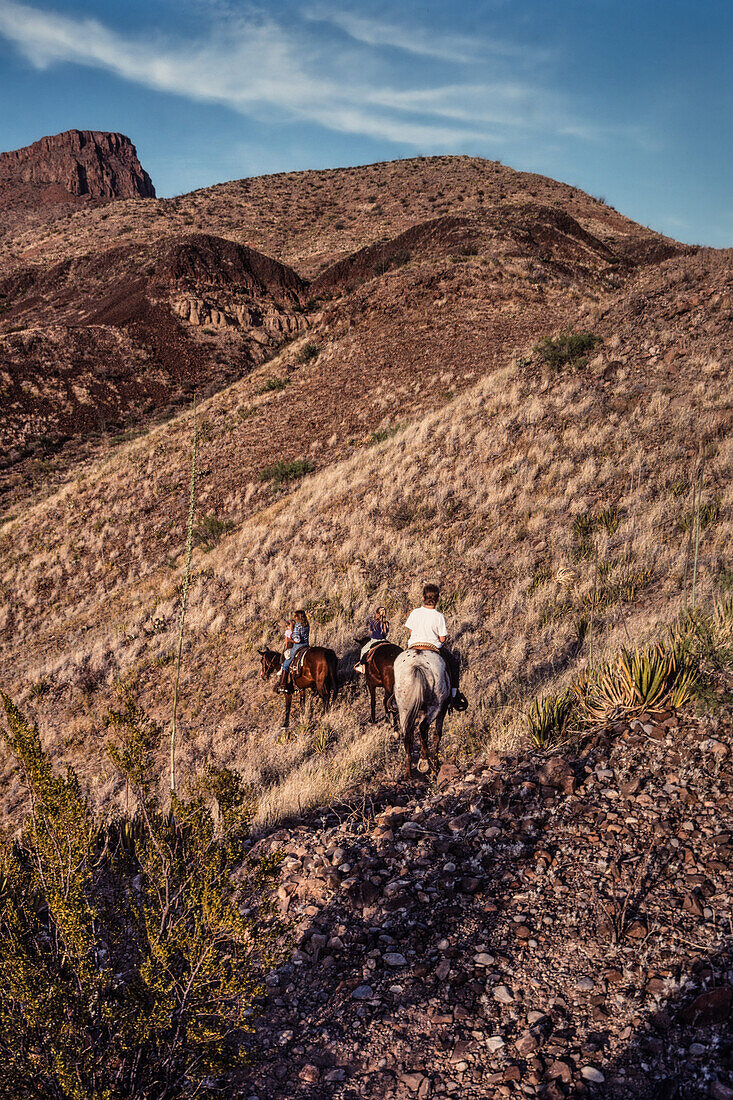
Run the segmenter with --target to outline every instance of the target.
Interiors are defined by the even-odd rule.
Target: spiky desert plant
[[[332,730],[328,727],[324,725],[319,725],[316,730],[313,737],[313,747],[315,752],[320,755],[324,754],[328,749],[332,741]]]
[[[185,620],[188,592],[190,583],[194,528],[196,477],[197,436],[196,404],[194,398],[193,419],[193,434],[191,468],[189,504],[185,566],[181,602],[173,699],[172,723],[170,745],[170,789],[173,794],[176,789],[175,765],[176,727]]]
[[[547,695],[537,698],[533,703],[527,715],[527,727],[530,740],[537,749],[543,751],[565,739],[574,706],[574,699],[568,691],[558,695]]]
[[[668,706],[680,706],[693,697],[699,678],[696,661],[679,645],[659,643],[642,649],[625,647],[612,659],[595,670],[588,669],[576,679],[572,689],[583,716],[591,722],[606,722],[623,715],[638,713],[644,710],[658,710]]]
[[[720,670],[733,663],[733,597],[727,596],[715,601],[711,610],[707,611],[700,608],[682,614],[670,627],[670,637],[672,644],[681,648],[705,670]]]

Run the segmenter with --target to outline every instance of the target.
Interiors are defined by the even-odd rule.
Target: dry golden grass
[[[282,703],[259,679],[258,645],[277,642],[281,617],[300,604],[310,608],[313,641],[348,655],[371,607],[385,602],[399,642],[405,638],[400,626],[428,577],[442,583],[452,635],[467,665],[464,679],[472,710],[446,724],[444,755],[466,761],[489,748],[516,745],[527,706],[537,691],[561,689],[588,658],[591,631],[594,657],[656,634],[680,610],[688,540],[683,528],[699,446],[708,453],[703,498],[717,504],[717,517],[703,533],[698,600],[709,599],[722,569],[730,568],[733,443],[730,434],[730,380],[709,358],[684,364],[673,380],[640,356],[633,328],[594,358],[582,374],[552,375],[511,361],[439,410],[277,495],[263,506],[255,484],[241,484],[220,500],[203,439],[201,515],[214,508],[237,523],[210,551],[195,549],[181,688],[181,770],[209,759],[240,768],[257,801],[259,821],[271,821],[321,801],[333,800],[373,773],[400,767],[400,751],[385,726],[366,727],[366,698],[349,687],[325,723],[327,748],[318,752],[318,717],[283,740],[279,727]],[[169,721],[175,625],[182,571],[183,530],[169,502],[183,498],[191,418],[186,414],[92,463],[53,496],[30,507],[3,528],[0,618],[5,686],[39,715],[46,737],[72,757],[101,800],[119,797],[104,763],[101,718],[117,676],[135,684],[143,704],[162,722]],[[249,391],[240,383],[200,406],[212,450]],[[589,545],[581,546],[573,524],[584,516],[593,528]],[[618,527],[592,520],[609,507],[619,508]]]

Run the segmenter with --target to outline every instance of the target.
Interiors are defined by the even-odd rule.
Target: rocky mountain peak
[[[140,163],[134,144],[124,134],[107,132],[71,130],[60,134],[45,137],[24,148],[0,154],[0,198],[3,206],[42,206],[81,198],[108,199],[155,197],[155,189],[149,176]]]

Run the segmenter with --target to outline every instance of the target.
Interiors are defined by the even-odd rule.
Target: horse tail
[[[406,702],[406,707],[403,714],[398,702],[398,709],[404,737],[410,737],[414,731],[419,714],[424,708],[429,689],[429,684],[424,671],[419,664],[413,664],[409,671],[410,680],[404,685],[405,689],[404,693],[400,691],[402,698],[403,706]],[[407,699],[403,698],[407,694]]]
[[[337,676],[338,660],[334,651],[329,650],[327,654],[328,672],[328,687],[331,694],[331,702],[335,701],[338,690],[338,674]]]

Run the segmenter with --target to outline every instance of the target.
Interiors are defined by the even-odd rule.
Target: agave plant
[[[536,698],[527,715],[527,723],[530,740],[537,749],[543,751],[565,738],[575,703],[573,696],[567,691],[557,696],[549,695]]]
[[[658,710],[668,706],[679,707],[693,697],[699,678],[696,661],[686,648],[676,643],[664,645],[660,643],[643,649],[625,648],[612,660],[596,670],[587,670],[574,684],[573,691],[583,714],[592,722],[605,722],[625,714],[639,713],[644,710]]]

